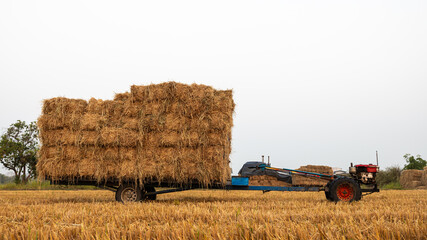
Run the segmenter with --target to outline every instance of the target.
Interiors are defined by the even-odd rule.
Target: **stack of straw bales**
[[[254,186],[274,186],[285,187],[289,187],[292,185],[288,183],[283,181],[278,180],[276,177],[267,175],[256,175],[254,176],[250,176],[249,179],[249,185]]]
[[[47,177],[57,180],[95,179],[99,182],[111,179],[128,180],[137,180],[169,181],[177,183],[185,183],[196,181],[206,186],[215,182],[224,183],[230,178],[229,157],[231,150],[231,130],[233,123],[234,104],[231,90],[219,91],[207,86],[194,84],[188,85],[172,82],[143,86],[131,86],[131,92],[116,94],[114,100],[91,99],[87,101],[79,99],[56,98],[45,100],[42,113],[38,121],[42,146],[37,167],[39,174],[43,179]]]
[[[416,188],[422,185],[421,178],[422,180],[423,170],[419,170],[411,169],[409,170],[405,170],[401,172],[400,179],[400,183],[403,188],[407,188],[411,189]]]
[[[423,186],[427,186],[427,167],[424,167],[421,179],[421,183]]]
[[[292,185],[297,186],[326,186],[326,185],[329,181],[330,180],[326,180],[317,178],[307,177],[298,175],[294,174],[296,175],[292,175]],[[333,171],[331,167],[327,166],[308,165],[306,166],[302,166],[296,170],[306,171],[308,172],[319,173],[329,175],[333,175]]]

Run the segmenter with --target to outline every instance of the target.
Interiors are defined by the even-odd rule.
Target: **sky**
[[[1,134],[16,120],[35,121],[41,113],[42,100],[54,97],[112,99],[114,94],[129,91],[131,84],[142,85],[171,81],[211,85],[217,89],[234,89],[235,109],[231,160],[234,173],[247,161],[260,160],[262,155],[271,156],[272,166],[294,169],[306,164],[325,165],[347,169],[351,163],[375,163],[375,151],[379,151],[380,168],[405,165],[403,155],[407,153],[427,157],[427,1],[276,1],[104,1],[0,1],[0,130]],[[1,173],[11,173],[2,168]]]

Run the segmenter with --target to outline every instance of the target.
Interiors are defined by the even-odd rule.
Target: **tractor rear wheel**
[[[334,201],[331,196],[330,191],[331,182],[329,182],[326,186],[325,191],[325,195],[327,200],[332,201]]]
[[[338,178],[336,179],[330,183],[330,185],[329,192],[331,200],[336,202],[341,201],[346,202],[359,201],[361,198],[362,193],[359,185],[357,182],[350,178]]]

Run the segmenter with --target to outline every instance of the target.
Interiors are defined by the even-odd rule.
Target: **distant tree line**
[[[14,177],[12,176],[8,176],[0,173],[0,184],[2,184],[9,183],[14,181]]]

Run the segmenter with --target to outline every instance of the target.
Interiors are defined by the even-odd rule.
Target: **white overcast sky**
[[[40,114],[43,99],[55,97],[113,99],[114,93],[128,91],[131,84],[143,85],[168,81],[207,84],[219,89],[233,89],[236,106],[233,134],[232,166],[235,174],[245,161],[260,159],[260,155],[271,155],[273,166],[293,168],[308,164],[327,165],[347,169],[350,163],[375,163],[375,151],[379,150],[381,167],[404,165],[403,155],[407,153],[427,157],[427,1],[212,1],[0,1],[0,129],[3,133],[15,120],[35,121]]]

